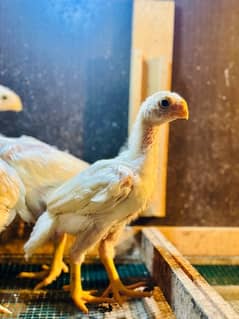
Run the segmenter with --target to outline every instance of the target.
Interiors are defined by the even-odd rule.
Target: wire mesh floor
[[[195,265],[195,267],[208,282],[212,285],[239,285],[239,265]]]
[[[12,263],[8,262],[0,265],[1,280],[0,283],[0,303],[12,311],[12,315],[0,315],[0,318],[20,318],[24,319],[37,318],[47,318],[51,319],[70,318],[111,319],[121,319],[125,318],[130,319],[144,319],[159,318],[157,313],[158,309],[155,305],[154,297],[128,301],[121,307],[116,304],[89,305],[89,315],[84,315],[76,308],[71,300],[68,292],[63,291],[62,286],[69,283],[69,273],[62,274],[58,279],[44,290],[34,291],[32,289],[39,280],[22,278],[15,277],[22,271],[40,271],[42,267],[38,264],[28,264]],[[108,281],[106,273],[102,265],[98,264],[84,264],[82,267],[82,282],[84,290],[95,289],[102,290],[107,287]],[[124,283],[128,284],[139,281],[144,280],[150,281],[150,276],[144,264],[138,263],[132,264],[118,264],[117,268]],[[163,319],[167,318],[162,316]]]
[[[195,265],[195,267],[199,272],[209,283],[211,285],[222,295],[224,299],[228,301],[234,309],[236,311],[239,313],[239,265]]]

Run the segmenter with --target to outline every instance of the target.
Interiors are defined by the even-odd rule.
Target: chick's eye
[[[2,97],[2,100],[6,100],[7,98],[7,96],[6,95],[2,95],[1,99]]]
[[[160,101],[162,102],[160,104],[162,108],[166,108],[169,107],[170,103],[168,99],[164,99]]]

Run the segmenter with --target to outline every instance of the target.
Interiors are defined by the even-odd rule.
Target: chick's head
[[[22,110],[22,103],[20,98],[15,92],[4,86],[0,85],[0,111],[13,111],[18,112]]]
[[[187,102],[178,94],[173,92],[167,91],[159,91],[146,99],[142,106],[141,111],[143,114],[143,119],[145,123],[149,123],[153,125],[160,125],[164,123],[172,121],[176,119],[188,119],[189,115]]]

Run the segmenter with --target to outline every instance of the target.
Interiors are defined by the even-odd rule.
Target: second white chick
[[[16,212],[14,208],[19,199],[24,197],[24,188],[19,178],[12,168],[7,165],[4,161],[0,160],[0,232],[14,219]],[[13,91],[6,86],[0,85],[0,112],[9,111],[13,111],[17,112],[22,110],[22,103],[20,97]],[[0,305],[0,312],[8,314],[12,313],[8,309]],[[24,202],[21,203],[24,205]]]
[[[178,94],[166,91],[162,91],[150,96],[142,105],[135,124],[129,139],[128,149],[113,159],[98,161],[87,169],[55,190],[49,197],[46,211],[37,221],[30,238],[25,247],[26,257],[30,257],[35,250],[42,245],[55,233],[69,233],[77,236],[70,253],[71,267],[70,290],[73,301],[83,312],[88,313],[86,303],[110,301],[106,296],[96,297],[83,290],[81,284],[81,265],[88,250],[97,243],[99,243],[99,255],[106,269],[110,282],[110,286],[107,290],[107,294],[111,289],[114,299],[122,305],[124,296],[135,297],[147,297],[151,293],[132,290],[123,284],[120,279],[113,261],[115,244],[125,225],[133,219],[149,205],[156,181],[156,171],[158,167],[158,142],[159,126],[164,123],[183,118],[188,118],[188,112],[187,103]]]
[[[34,138],[25,136],[17,138],[8,138],[0,135],[0,157],[4,163],[14,171],[18,181],[20,180],[21,188],[18,192],[19,197],[15,205],[11,211],[9,209],[9,217],[11,221],[17,212],[23,220],[28,223],[34,223],[41,214],[45,211],[46,205],[46,199],[52,191],[69,179],[88,167],[89,164],[65,152],[59,150]],[[67,272],[67,268],[63,261],[64,246],[66,241],[66,236],[62,234],[53,238],[53,242],[55,246],[53,261],[50,269],[45,271],[44,270],[38,273],[21,273],[19,277],[36,278],[44,279],[37,285],[38,288],[49,284],[59,276],[62,270]],[[6,220],[2,227],[5,228],[10,222]]]
[[[10,224],[17,212],[25,222],[35,222],[39,215],[44,212],[46,205],[46,198],[52,190],[61,184],[89,166],[87,163],[55,148],[35,138],[27,136],[22,136],[18,138],[11,138],[0,135],[0,183],[0,232]],[[50,270],[43,271],[38,273],[22,273],[20,277],[40,278],[44,278],[36,287],[46,286],[56,279],[63,269],[66,272],[67,268],[63,261],[63,255],[66,236],[62,235],[54,238],[55,249],[53,261]],[[23,107],[20,97],[12,90],[0,84],[0,111],[21,111]],[[4,307],[0,308],[0,310],[7,311]]]

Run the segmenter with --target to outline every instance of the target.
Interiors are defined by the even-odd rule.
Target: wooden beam
[[[134,0],[133,17],[132,44],[132,49],[137,49],[142,51],[143,55],[146,60],[154,58],[158,58],[161,56],[167,57],[169,61],[172,61],[173,42],[174,30],[174,1],[146,0]]]
[[[143,74],[143,59],[141,50],[133,49],[132,48],[131,57],[131,61],[130,82],[130,86],[129,107],[129,113],[128,128],[129,132],[132,127],[137,115],[140,105],[142,101],[142,96]]]
[[[239,227],[170,227],[162,226],[158,228],[164,235],[167,239],[171,241],[183,255],[193,257],[193,256],[224,257],[234,257],[239,256]]]
[[[148,95],[160,90],[167,90],[171,88],[172,59],[173,45],[174,19],[174,1],[138,0],[134,0],[132,36],[132,51],[131,60],[129,106],[129,132],[142,102]],[[168,143],[169,125],[164,125],[161,129],[160,140],[159,142],[161,146],[159,157],[160,163],[158,174],[158,182],[153,204],[143,215],[148,216],[165,216],[166,210],[166,187]]]
[[[158,158],[159,164],[157,172],[157,182],[155,190],[153,195],[151,204],[148,209],[144,212],[143,216],[164,216],[166,212],[166,195],[167,173],[168,150],[169,125],[165,124],[160,126],[159,145],[159,149]],[[147,95],[150,95],[156,92],[160,89],[164,90],[168,89],[171,85],[171,65],[167,63],[167,59],[163,57],[158,59],[154,58],[147,61],[147,71],[148,75],[147,80]]]

